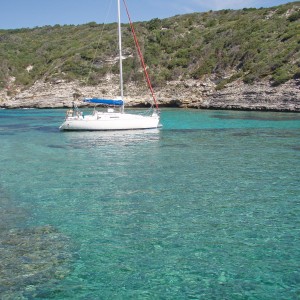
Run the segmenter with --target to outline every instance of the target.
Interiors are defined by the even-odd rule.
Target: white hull
[[[92,115],[83,116],[68,116],[64,122],[60,127],[60,130],[79,131],[99,131],[118,130],[149,129],[156,128],[160,127],[158,114],[154,113],[150,116],[145,116],[132,114],[122,113],[97,112]]]

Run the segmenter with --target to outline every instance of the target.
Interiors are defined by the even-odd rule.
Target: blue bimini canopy
[[[91,99],[84,99],[84,102],[91,103],[107,105],[118,106],[122,106],[123,104],[123,100],[119,100],[105,99],[93,98],[89,98]]]

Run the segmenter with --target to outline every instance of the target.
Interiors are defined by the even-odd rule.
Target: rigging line
[[[123,1],[126,11],[130,24],[131,30],[133,34],[134,39],[138,52],[140,59],[146,78],[148,86],[150,90],[157,110],[158,110],[158,106],[157,102],[152,85],[146,67],[142,53],[138,42],[137,37],[135,33],[134,27],[130,17],[128,8],[125,0],[123,0]]]
[[[99,49],[100,42],[103,36],[104,31],[107,21],[108,17],[110,13],[113,0],[111,0],[109,4],[109,5],[105,19],[103,25],[102,30],[99,36],[96,49],[93,57],[89,71],[89,72],[85,81],[85,84],[87,84],[90,78],[91,73],[92,71],[92,67],[95,62],[98,49]]]

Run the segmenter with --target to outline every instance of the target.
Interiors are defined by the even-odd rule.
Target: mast
[[[145,77],[149,88],[152,95],[153,100],[155,104],[157,111],[158,109],[158,104],[156,98],[151,82],[147,69],[139,44],[135,31],[133,24],[131,20],[128,8],[126,2],[126,0],[123,0],[123,1],[126,11],[130,25],[131,29],[134,39],[136,45],[137,51],[139,55],[141,64],[143,68]]]
[[[119,59],[120,77],[120,92],[121,100],[123,100],[123,75],[122,58],[122,44],[121,27],[121,19],[120,4],[120,0],[118,0],[118,27],[119,45]],[[122,107],[122,113],[124,110],[124,103]]]

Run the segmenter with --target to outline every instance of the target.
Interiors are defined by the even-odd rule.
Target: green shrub
[[[289,16],[288,19],[291,23],[292,22],[296,21],[300,19],[300,11],[298,11],[294,13]]]
[[[243,81],[244,83],[249,84],[253,84],[257,79],[257,77],[253,74],[246,74],[248,75],[244,76]]]
[[[277,86],[286,82],[291,79],[291,77],[289,73],[285,70],[283,69],[278,69],[274,75],[272,77],[272,84],[273,86]]]

